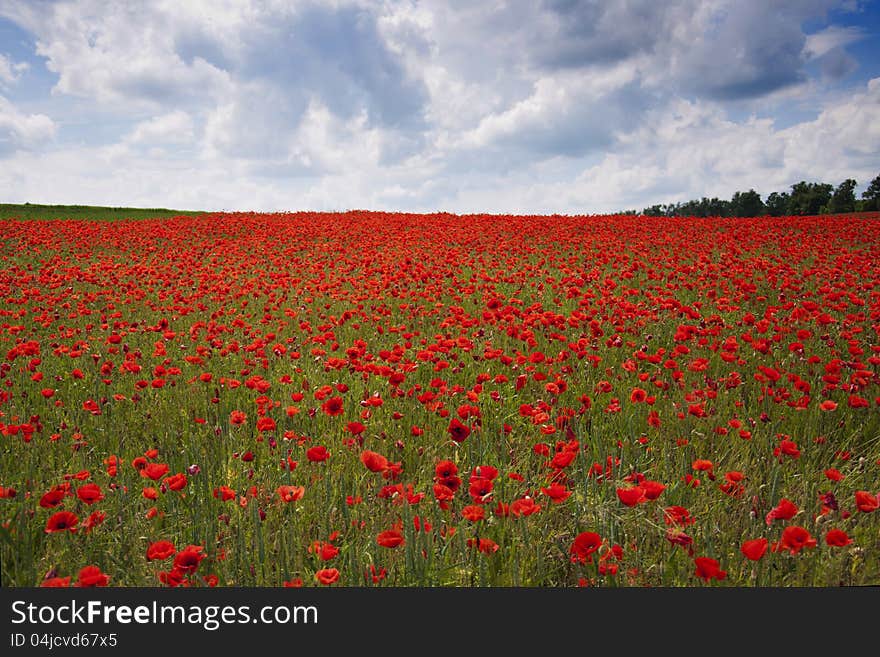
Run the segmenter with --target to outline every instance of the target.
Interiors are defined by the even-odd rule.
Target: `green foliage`
[[[732,217],[781,216],[833,214],[880,211],[880,176],[879,174],[862,194],[862,201],[857,201],[855,197],[856,179],[847,179],[840,183],[836,189],[829,183],[801,181],[791,186],[791,192],[771,192],[764,203],[759,193],[752,189],[746,192],[736,191],[729,201],[715,197],[670,204],[655,204],[644,209],[641,214],[645,216],[688,217]]]
[[[773,192],[768,196],[766,204],[767,211],[770,216],[782,216],[787,214],[790,196],[787,192],[777,193],[779,192]]]
[[[760,196],[755,190],[751,189],[747,192],[736,192],[733,196],[730,203],[732,216],[741,217],[749,217],[760,216],[765,213],[765,206]]]
[[[857,182],[853,179],[847,179],[840,184],[834,192],[828,207],[828,211],[833,214],[853,212],[856,210],[856,201],[854,192]]]
[[[867,188],[862,194],[863,203],[862,206],[863,211],[880,211],[880,174],[874,178]]]
[[[6,219],[39,220],[69,219],[111,221],[126,219],[140,219],[204,214],[200,211],[186,211],[161,208],[137,208],[67,205],[11,204],[0,203],[0,218]]]
[[[808,183],[804,180],[792,185],[787,215],[814,215],[821,214],[823,209],[827,206],[832,197],[833,186],[826,183]]]

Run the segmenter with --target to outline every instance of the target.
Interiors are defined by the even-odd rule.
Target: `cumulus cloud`
[[[644,97],[639,93],[634,67],[622,65],[612,68],[603,74],[584,78],[565,71],[537,80],[532,95],[497,113],[486,114],[473,129],[463,133],[461,143],[463,147],[482,149],[490,147],[507,151],[514,157],[522,158],[525,153],[540,157],[579,156],[591,151],[607,147],[613,142],[616,133],[633,127],[635,119],[644,108]]]
[[[672,22],[686,19],[694,7],[694,2],[680,1],[661,3],[651,0],[637,0],[626,3],[619,2],[611,3],[588,0],[544,0],[543,5],[545,19],[540,21],[542,36],[532,47],[536,61],[541,65],[550,69],[575,68],[613,63],[643,53],[654,52],[661,40],[667,39],[673,27]]]
[[[237,67],[243,77],[250,79],[269,80],[289,93],[300,92],[316,96],[337,116],[349,118],[365,110],[370,123],[390,127],[419,127],[421,123],[421,110],[425,99],[424,88],[419,80],[409,78],[397,55],[387,47],[377,27],[378,14],[365,7],[316,4],[302,7],[296,12],[286,16],[266,17],[240,51]]]
[[[180,109],[138,123],[126,139],[131,143],[152,143],[175,144],[190,143],[194,138],[194,125],[190,115]]]
[[[19,80],[22,73],[28,69],[29,65],[25,62],[14,62],[0,52],[0,88],[10,86]]]
[[[12,3],[7,9],[8,15],[36,36],[36,53],[45,59],[47,68],[59,77],[53,91],[131,108],[132,104],[154,107],[221,93],[230,86],[226,73],[198,56],[187,63],[173,48],[175,17],[157,4],[108,3],[97,0],[83,0],[79,2],[47,3]]]
[[[772,119],[750,118],[743,122],[731,121],[720,107],[679,100],[662,109],[651,112],[638,129],[622,137],[618,149],[573,179],[558,192],[569,195],[568,204],[607,210],[622,209],[618,199],[628,196],[632,207],[641,208],[654,203],[682,201],[703,195],[729,198],[734,191],[754,188],[764,196],[774,191],[785,191],[798,180],[820,180],[836,184],[851,176],[864,184],[876,176],[880,163],[876,155],[880,150],[880,78],[875,78],[849,97],[829,96],[817,117],[779,130]]]
[[[858,65],[855,59],[845,51],[846,46],[860,41],[866,37],[865,31],[859,27],[853,26],[842,27],[833,25],[807,36],[803,54],[808,61],[814,61],[818,63],[823,75],[827,78],[834,80],[843,78],[857,69]]]
[[[850,44],[862,40],[867,36],[862,28],[855,26],[840,26],[832,25],[807,36],[805,40],[804,54],[806,58],[811,59],[819,58],[829,52],[846,46]]]
[[[58,127],[53,120],[44,114],[29,114],[21,111],[4,97],[0,95],[0,157],[21,149],[30,149],[38,146],[53,138]]]

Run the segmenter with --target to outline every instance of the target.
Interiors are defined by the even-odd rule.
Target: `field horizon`
[[[184,210],[165,208],[151,208],[128,206],[81,205],[75,204],[45,204],[24,202],[26,203],[0,203],[0,219],[33,220],[88,220],[103,221],[125,219],[169,218],[176,216],[194,216],[212,214],[284,214],[288,215],[316,213],[345,215],[349,213],[398,214],[413,216],[445,215],[463,217],[483,216],[496,217],[510,216],[559,217],[588,217],[643,216],[638,213],[627,212],[566,214],[554,213],[528,214],[491,213],[487,212],[450,212],[445,210],[396,212],[384,210],[354,209],[317,211],[305,209],[291,209],[282,211],[254,210]],[[845,216],[869,219],[880,218],[880,211],[847,211],[835,214],[820,213],[808,216]],[[714,217],[723,220],[742,218],[770,217],[765,213],[752,217]],[[686,219],[694,217],[679,216],[667,217],[658,216],[654,218]]]

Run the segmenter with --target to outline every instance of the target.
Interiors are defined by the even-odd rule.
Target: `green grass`
[[[170,217],[184,215],[201,215],[204,211],[180,210],[161,208],[139,208],[69,205],[11,204],[0,203],[0,219],[41,220],[64,220],[68,219],[81,220],[114,221],[126,219],[144,219],[160,217]]]

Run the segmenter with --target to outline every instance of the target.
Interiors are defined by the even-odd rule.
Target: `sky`
[[[854,177],[859,194],[880,171],[880,2],[853,0],[673,0],[391,1],[159,0],[147,2],[0,0],[0,201],[221,210],[375,210],[460,213],[587,214],[618,211],[754,189],[764,197],[802,180],[838,183]]]

